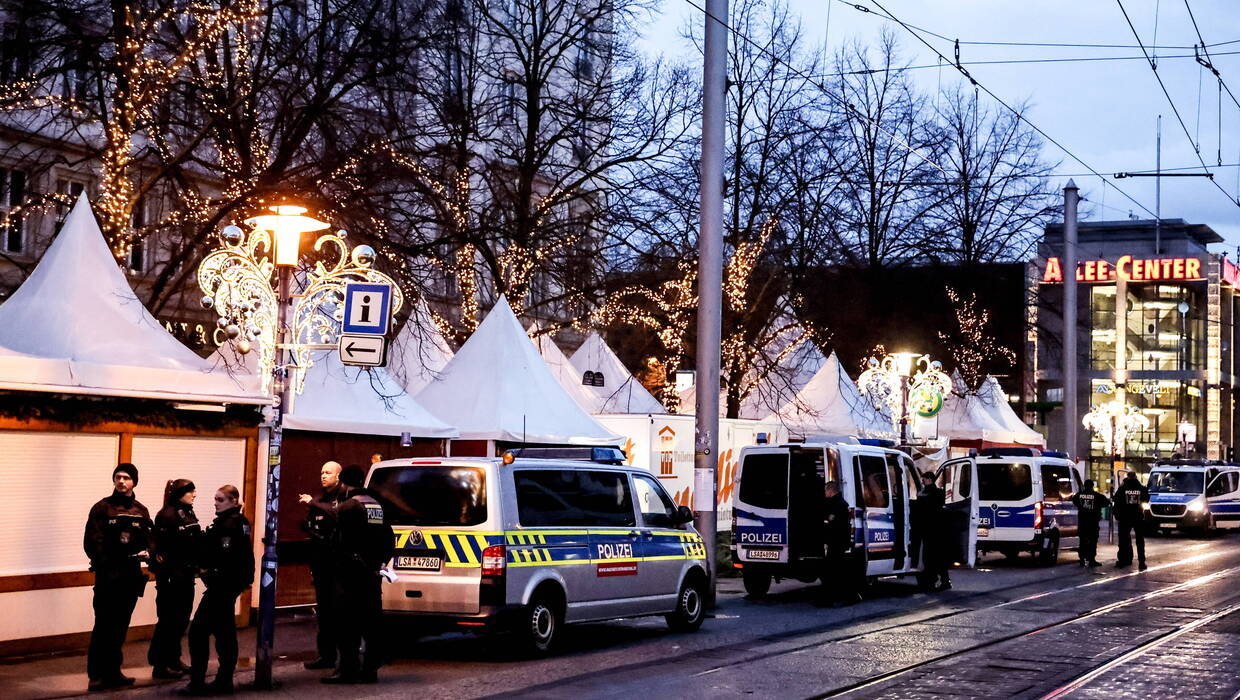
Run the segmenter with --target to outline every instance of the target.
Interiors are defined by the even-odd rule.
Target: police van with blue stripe
[[[1195,530],[1206,533],[1219,529],[1240,528],[1240,466],[1197,460],[1177,460],[1155,464],[1151,470],[1147,484],[1150,496],[1149,505],[1150,524],[1157,529]]]
[[[597,462],[517,457],[508,452],[503,458],[439,458],[390,460],[373,465],[366,483],[382,504],[396,535],[396,550],[382,594],[385,616],[411,618],[420,629],[434,622],[464,630],[515,632],[533,653],[551,651],[564,624],[648,615],[664,615],[673,631],[694,631],[702,624],[708,582],[705,544],[691,524],[693,516],[687,507],[677,506],[660,483],[644,470]]]
[[[1075,463],[1056,453],[1046,453],[1030,448],[998,448],[984,451],[981,456],[952,461],[947,464],[963,462],[973,465],[977,475],[979,501],[978,550],[982,552],[1000,552],[1013,559],[1023,552],[1030,552],[1041,564],[1049,566],[1056,563],[1061,550],[1079,547],[1078,510],[1070,499],[1081,487],[1082,477]]]
[[[773,580],[792,579],[808,583],[827,576],[853,576],[855,585],[877,577],[920,573],[923,567],[915,518],[917,493],[922,485],[909,455],[876,442],[847,437],[821,436],[782,445],[744,447],[740,458],[733,507],[732,544],[734,565],[741,569],[746,591],[752,596],[765,595]],[[946,491],[945,528],[951,544],[945,549],[950,561],[972,566],[977,532],[977,483],[969,463],[959,462],[938,468],[936,483]],[[824,484],[835,481],[850,509],[851,547],[846,571],[827,571],[823,536]]]

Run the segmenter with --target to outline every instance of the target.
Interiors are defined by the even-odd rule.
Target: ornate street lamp
[[[198,281],[204,295],[202,305],[219,313],[218,323],[227,341],[242,355],[259,348],[259,375],[264,390],[274,394],[270,432],[268,470],[260,592],[255,689],[273,689],[272,666],[277,568],[277,535],[283,416],[292,409],[292,398],[303,389],[306,370],[313,364],[312,350],[335,348],[344,314],[345,285],[351,282],[383,283],[392,286],[392,315],[403,306],[403,297],[392,279],[372,268],[376,252],[366,244],[349,249],[344,231],[320,235],[313,250],[330,255],[329,248],[337,254],[330,267],[319,261],[304,274],[303,291],[298,296],[290,293],[294,270],[300,263],[302,235],[329,229],[329,224],[307,215],[305,208],[283,203],[245,221],[250,233],[235,225],[226,226],[221,233],[222,247],[208,254],[199,266]]]
[[[1097,435],[1104,444],[1112,461],[1112,473],[1114,473],[1115,461],[1121,457],[1127,441],[1135,434],[1149,428],[1149,420],[1135,407],[1118,398],[1095,406],[1082,417],[1082,425]]]
[[[944,396],[951,391],[952,383],[950,377],[942,371],[941,363],[931,360],[930,356],[911,352],[896,352],[881,358],[871,357],[866,360],[867,367],[858,378],[858,386],[877,408],[888,407],[892,416],[897,418],[901,445],[907,444],[910,402],[920,415],[931,418],[942,408]]]

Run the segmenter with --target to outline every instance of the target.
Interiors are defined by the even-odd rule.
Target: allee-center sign
[[[1104,282],[1116,280],[1116,274],[1123,274],[1129,281],[1179,281],[1202,280],[1201,260],[1197,258],[1135,258],[1129,255],[1119,256],[1113,266],[1108,260],[1090,260],[1078,261],[1076,271],[1077,282]],[[1063,275],[1059,257],[1050,257],[1046,263],[1042,283],[1063,283]]]

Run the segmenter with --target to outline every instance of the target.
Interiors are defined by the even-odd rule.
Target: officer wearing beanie
[[[137,598],[144,594],[147,579],[141,564],[149,558],[149,542],[152,525],[148,509],[134,498],[134,489],[138,482],[138,469],[132,463],[121,463],[114,470],[112,476],[114,492],[94,505],[89,512],[84,535],[84,549],[94,573],[93,605],[95,620],[90,639],[87,662],[89,682],[88,689],[92,691],[131,685],[135,679],[122,674],[123,646]]]

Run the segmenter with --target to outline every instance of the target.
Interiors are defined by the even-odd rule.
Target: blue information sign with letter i
[[[389,326],[392,291],[391,285],[371,283],[350,283],[345,285],[344,302],[343,333],[385,335]]]

